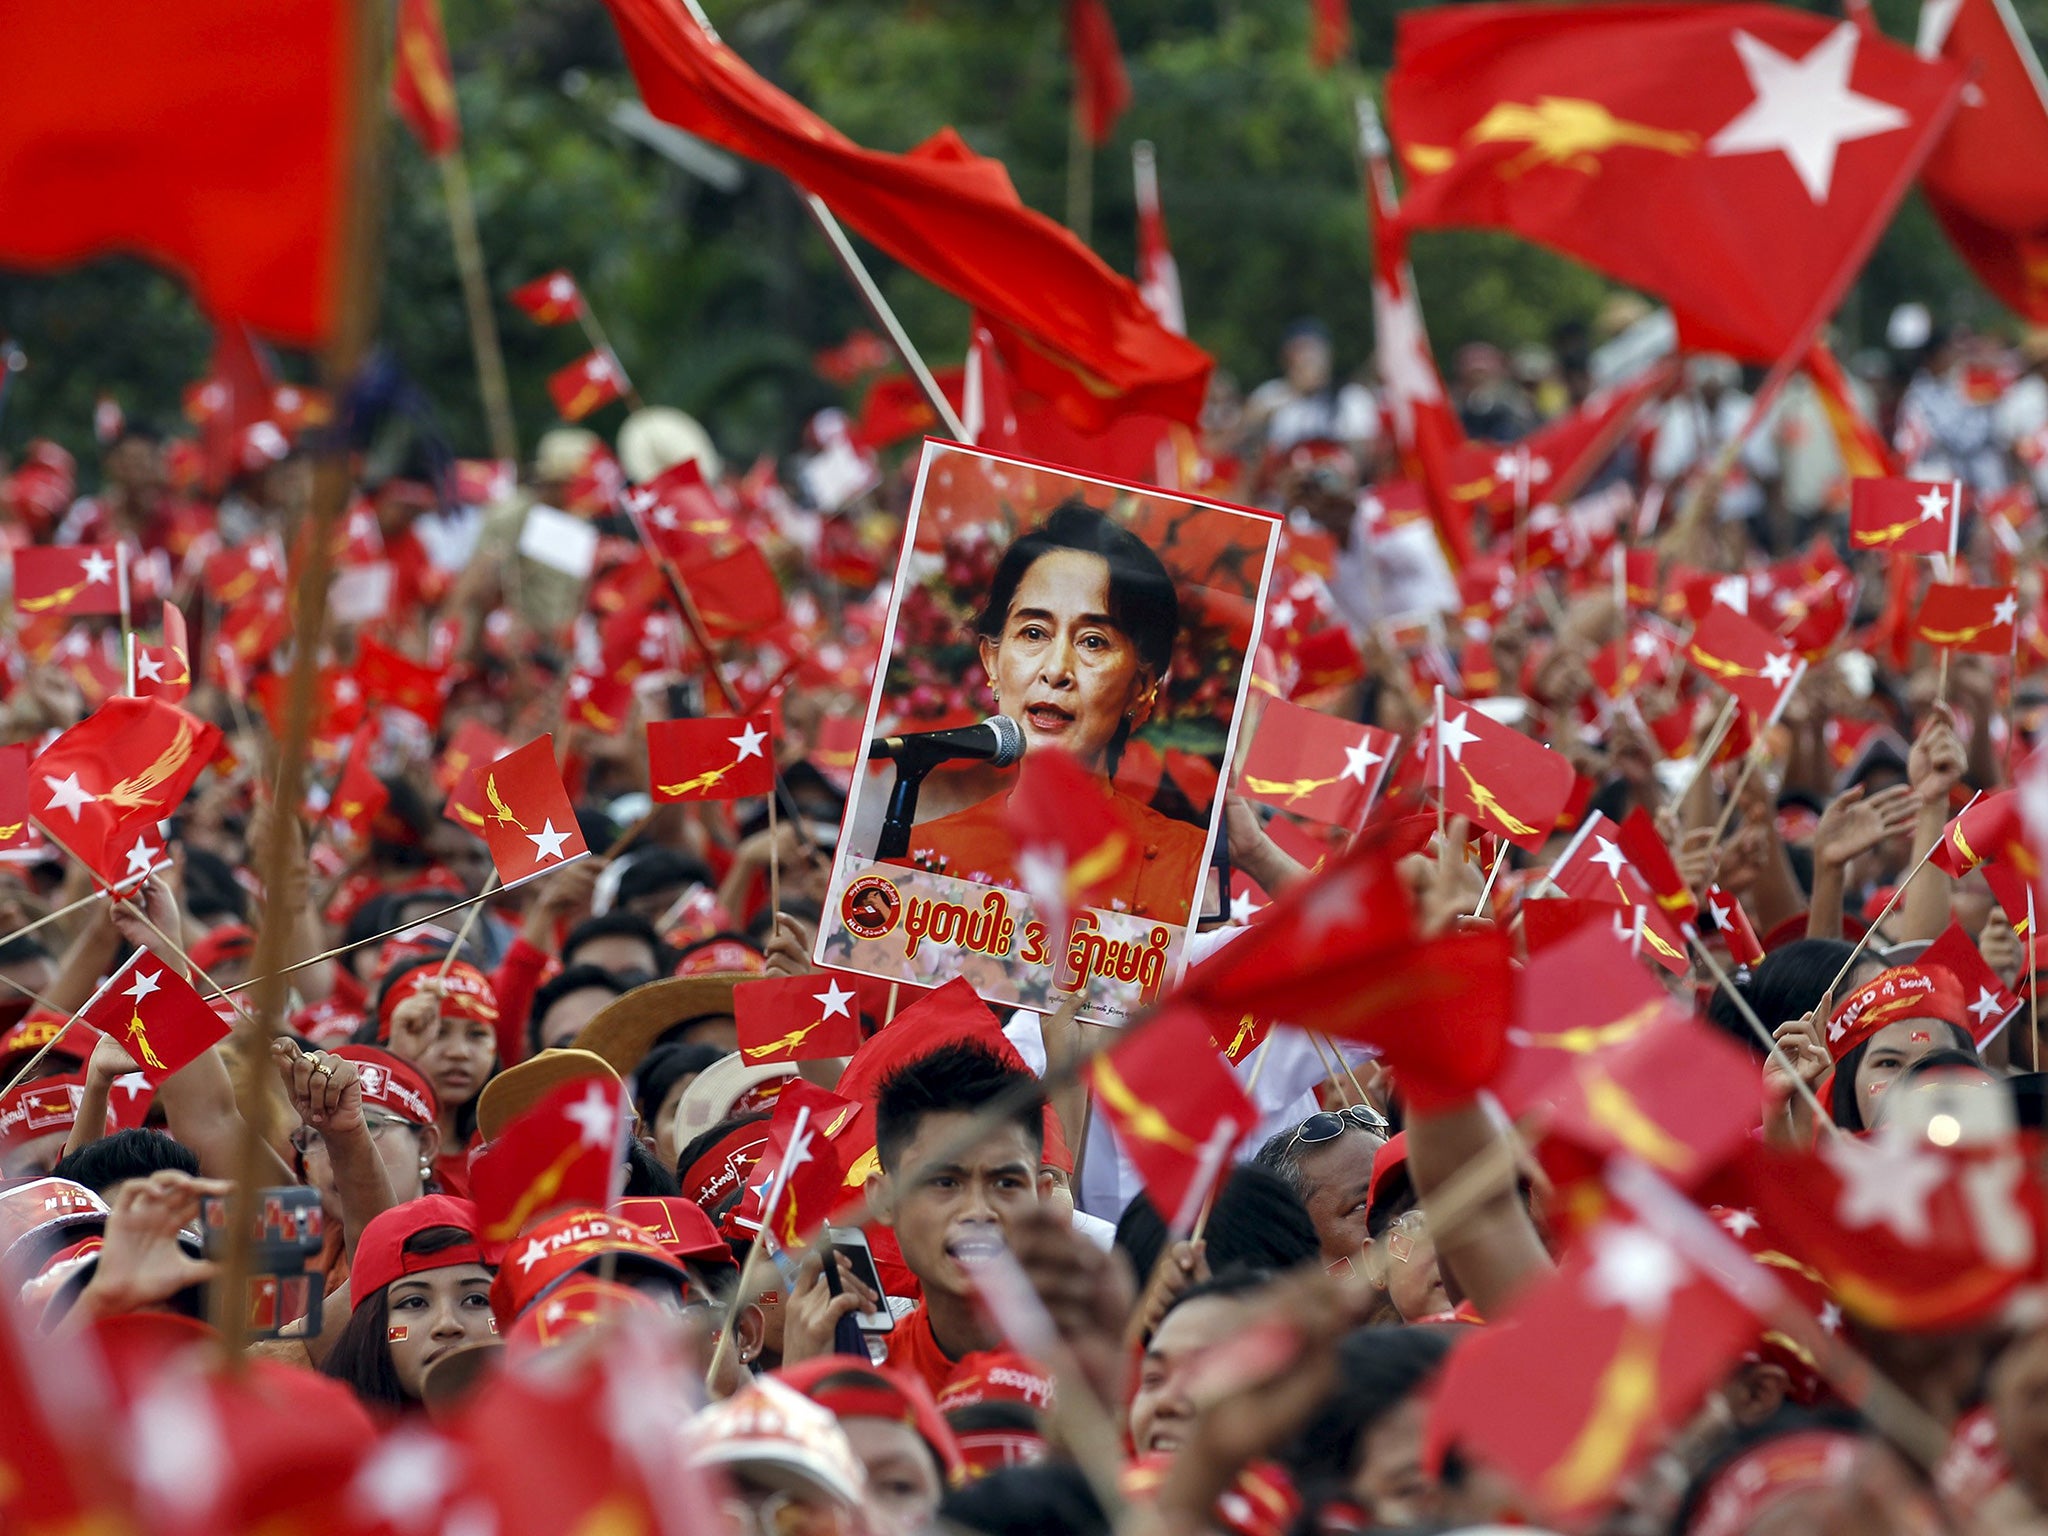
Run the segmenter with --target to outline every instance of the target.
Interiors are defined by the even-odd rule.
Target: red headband
[[[683,1195],[708,1213],[721,1199],[739,1189],[746,1175],[758,1162],[766,1146],[768,1122],[764,1120],[740,1126],[718,1140],[683,1172],[679,1181]]]
[[[1947,967],[1904,965],[1885,970],[1838,1008],[1828,1026],[1827,1046],[1832,1060],[1837,1062],[1889,1024],[1912,1018],[1931,1018],[1968,1032],[1969,1016],[1961,984]]]
[[[386,989],[379,1008],[378,1040],[390,1039],[392,1018],[399,1004],[421,993],[439,996],[442,1016],[451,1015],[494,1025],[500,1017],[494,990],[488,978],[469,961],[453,961],[443,977],[437,964],[423,964]]]
[[[1771,1505],[1793,1493],[1845,1485],[1862,1443],[1855,1435],[1833,1430],[1810,1430],[1774,1438],[1723,1467],[1687,1529],[1686,1536],[1742,1536]]]

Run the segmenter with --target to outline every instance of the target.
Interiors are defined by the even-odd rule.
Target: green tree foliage
[[[608,113],[635,93],[599,0],[446,0],[470,169],[524,445],[553,422],[544,379],[583,349],[575,328],[538,328],[501,301],[511,286],[558,265],[576,272],[643,397],[698,413],[730,454],[787,451],[808,412],[848,400],[811,376],[809,357],[867,320],[796,197],[774,173],[746,165],[737,191],[719,191],[613,127]],[[1320,315],[1337,334],[1340,367],[1363,366],[1371,345],[1369,246],[1353,140],[1353,101],[1390,63],[1397,7],[1355,0],[1359,64],[1319,73],[1307,59],[1308,0],[1115,0],[1112,8],[1135,89],[1135,104],[1092,164],[1094,245],[1117,270],[1131,271],[1135,233],[1128,150],[1137,137],[1153,140],[1193,335],[1247,386],[1268,374],[1280,329],[1299,315]],[[710,0],[712,18],[749,61],[862,143],[903,151],[947,123],[1008,166],[1025,201],[1057,216],[1065,209],[1069,158],[1069,72],[1059,5],[1049,0]],[[174,282],[133,262],[112,261],[56,278],[0,277],[0,331],[17,336],[32,362],[0,422],[0,445],[45,432],[86,451],[93,397],[108,390],[132,413],[174,421],[182,385],[204,369],[209,329]],[[482,420],[438,173],[400,128],[390,124],[382,336],[433,397],[459,451],[483,451]],[[1413,254],[1434,342],[1444,358],[1465,340],[1542,341],[1561,320],[1590,317],[1609,287],[1591,272],[1502,236],[1446,232],[1418,237]],[[1916,200],[1897,221],[1840,317],[1850,343],[1876,338],[1893,303],[1917,296],[1949,315],[2002,324]],[[870,254],[886,293],[934,364],[958,359],[968,320],[958,301]],[[1913,0],[1881,0],[1880,17],[1895,37],[1911,34]],[[307,377],[306,359],[286,359],[288,373]],[[591,423],[614,428],[617,407]]]

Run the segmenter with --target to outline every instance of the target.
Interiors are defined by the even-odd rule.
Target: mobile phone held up
[[[824,1231],[828,1247],[823,1268],[829,1290],[836,1296],[842,1293],[838,1260],[843,1257],[855,1280],[872,1291],[880,1302],[878,1310],[855,1313],[855,1320],[863,1333],[888,1333],[894,1330],[895,1320],[867,1238],[860,1228],[827,1226]]]

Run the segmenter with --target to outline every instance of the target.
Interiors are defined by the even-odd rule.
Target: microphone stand
[[[942,758],[900,752],[895,755],[896,777],[890,793],[874,857],[881,861],[904,858],[908,853],[910,836],[923,781]],[[884,744],[879,740],[871,742],[868,755],[870,759],[891,754],[876,750]]]

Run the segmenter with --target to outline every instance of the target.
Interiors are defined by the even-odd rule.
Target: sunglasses
[[[1322,1111],[1308,1117],[1296,1128],[1289,1141],[1290,1146],[1297,1144],[1316,1145],[1335,1139],[1350,1128],[1365,1130],[1384,1139],[1390,1136],[1391,1126],[1378,1112],[1367,1106],[1357,1105],[1334,1111]]]

